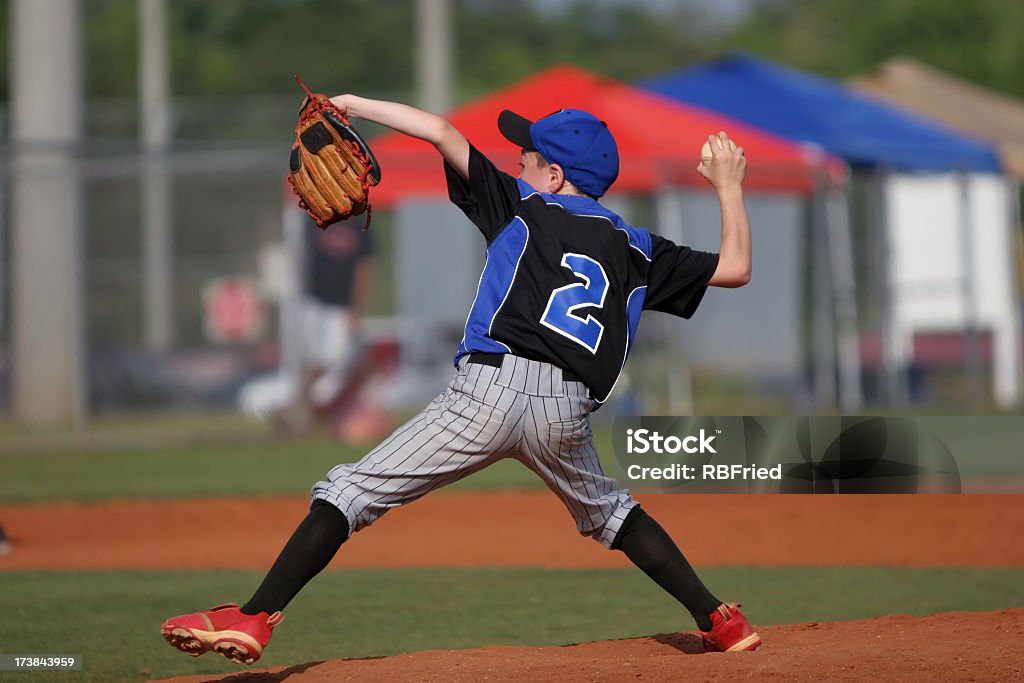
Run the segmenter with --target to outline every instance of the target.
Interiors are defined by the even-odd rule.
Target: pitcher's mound
[[[699,634],[689,632],[557,647],[487,647],[473,650],[427,651],[380,658],[325,661],[217,676],[211,675],[166,679],[167,683],[324,683],[340,681],[520,681],[565,683],[574,681],[681,680],[863,681],[867,680],[936,681],[956,680],[997,681],[1024,680],[1024,608],[984,613],[943,613],[925,617],[891,616],[858,621],[801,624],[758,628],[765,645],[754,653],[702,654]]]

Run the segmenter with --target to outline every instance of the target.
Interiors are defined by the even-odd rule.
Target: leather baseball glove
[[[296,75],[297,80],[307,94],[300,109],[295,141],[289,159],[290,174],[288,180],[299,201],[300,207],[307,211],[321,229],[352,216],[367,212],[367,222],[364,230],[369,228],[370,216],[369,189],[379,183],[381,176],[380,168],[370,148],[352,127],[348,118],[325,95],[312,93]]]

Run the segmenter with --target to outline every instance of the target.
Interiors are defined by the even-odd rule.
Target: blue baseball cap
[[[571,109],[563,109],[533,122],[509,110],[502,111],[498,118],[498,128],[505,138],[528,151],[537,151],[549,162],[561,166],[566,178],[578,189],[593,197],[602,197],[616,180],[619,170],[619,157],[616,142],[606,123],[586,111]]]

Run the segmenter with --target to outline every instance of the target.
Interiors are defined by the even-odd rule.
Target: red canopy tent
[[[499,112],[507,108],[534,120],[566,106],[587,110],[607,122],[617,141],[621,160],[620,174],[611,192],[643,194],[654,192],[667,185],[708,187],[706,182],[696,171],[701,145],[708,135],[724,130],[745,149],[749,162],[746,186],[750,190],[807,193],[814,188],[816,156],[812,151],[719,114],[683,104],[648,91],[568,66],[558,66],[544,71],[447,114],[447,118],[466,135],[470,142],[498,165],[514,175],[518,174],[519,150],[500,135],[496,123]],[[397,133],[389,133],[370,142],[383,170],[382,183],[371,192],[373,203],[383,209],[407,197],[446,197],[446,191],[440,158],[431,145]]]

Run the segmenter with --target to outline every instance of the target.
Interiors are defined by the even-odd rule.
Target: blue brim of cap
[[[524,149],[532,151],[536,149],[530,134],[530,129],[534,122],[509,110],[504,110],[499,114],[498,121],[498,126],[499,130],[504,137],[514,144]]]

